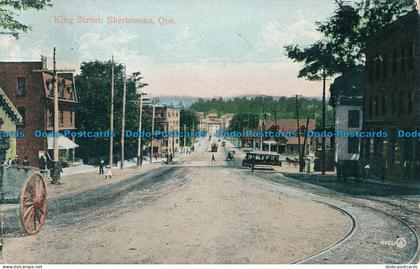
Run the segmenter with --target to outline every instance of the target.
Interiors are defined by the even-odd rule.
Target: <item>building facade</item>
[[[419,74],[420,68],[420,16],[418,11],[413,11],[387,26],[377,35],[368,42],[366,53],[366,75],[364,81],[365,86],[364,101],[364,130],[371,132],[385,132],[385,135],[363,139],[363,157],[362,164],[370,166],[372,175],[383,179],[419,179],[420,165],[420,147],[419,138],[398,137],[398,130],[409,132],[420,130],[420,78]]]
[[[167,132],[171,134],[180,133],[180,109],[163,106],[156,105],[155,107],[154,126],[155,132]],[[167,157],[167,154],[172,154],[174,157],[174,154],[180,151],[180,137],[176,135],[172,135],[168,137],[157,135],[157,137],[153,139],[153,149],[154,157]],[[149,107],[150,114],[152,114],[153,108]],[[149,149],[150,152],[150,146]]]
[[[52,145],[48,145],[47,138],[36,136],[36,131],[52,131],[54,115],[53,112],[53,92],[52,75],[45,71],[41,71],[47,69],[45,60],[37,62],[0,62],[0,86],[17,109],[22,117],[22,125],[17,128],[18,131],[24,132],[24,137],[17,139],[17,154],[21,162],[26,155],[32,166],[37,166],[40,153],[52,157],[52,154],[48,154],[48,149],[52,149]],[[57,77],[59,100],[59,131],[70,130],[74,130],[76,125],[75,113],[77,103],[78,103],[76,90],[74,86],[73,74],[70,73],[66,74],[59,74]],[[68,151],[60,151],[61,157],[73,157],[67,156]]]
[[[15,106],[11,102],[10,100],[4,92],[0,86],[0,121],[2,122],[1,131],[5,132],[7,136],[9,147],[4,157],[6,161],[14,158],[17,154],[17,140],[18,134],[16,133],[18,125],[22,124],[22,118]]]
[[[330,88],[331,97],[329,103],[334,109],[334,118],[335,130],[348,133],[353,132],[353,133],[360,132],[362,129],[363,86],[364,74],[362,71],[353,71],[336,78]],[[336,169],[338,176],[355,176],[359,175],[359,167],[361,138],[356,136],[347,136],[343,135],[336,136],[334,148],[334,161],[336,165]]]

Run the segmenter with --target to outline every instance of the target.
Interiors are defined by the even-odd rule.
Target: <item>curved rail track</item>
[[[384,263],[389,264],[394,263],[409,264],[417,262],[420,253],[419,236],[415,229],[408,223],[400,218],[383,210],[370,206],[349,197],[341,197],[337,198],[321,193],[306,192],[296,187],[274,181],[264,177],[252,176],[247,175],[247,178],[253,179],[253,182],[264,188],[271,188],[262,184],[268,184],[278,187],[273,190],[278,191],[295,196],[304,197],[309,200],[322,203],[344,214],[350,221],[350,228],[340,240],[306,257],[297,260],[292,263]],[[402,248],[394,246],[381,245],[381,242],[389,242],[390,238],[398,239],[403,238],[406,245]],[[383,227],[385,231],[381,231],[378,227]],[[351,256],[351,253],[364,255],[357,255]],[[400,236],[395,237],[396,233]]]

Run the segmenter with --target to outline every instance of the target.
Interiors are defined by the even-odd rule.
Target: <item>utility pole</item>
[[[109,154],[109,161],[110,169],[112,168],[113,162],[113,142],[114,118],[114,58],[112,55],[111,68],[111,102],[110,121],[110,135]]]
[[[59,108],[58,87],[57,74],[62,73],[71,73],[76,71],[74,70],[57,70],[56,63],[56,49],[54,46],[53,51],[53,70],[48,70],[45,66],[45,69],[39,70],[33,70],[33,72],[48,73],[52,75],[51,83],[53,88],[53,109],[54,113],[53,134],[53,163],[52,184],[59,184],[60,178],[61,166],[60,168],[59,153],[58,141],[59,133]]]
[[[123,82],[123,96],[122,121],[121,140],[121,159],[120,168],[123,169],[124,167],[124,163],[125,155],[124,157],[125,143],[125,127],[126,107],[126,68],[124,65]]]
[[[141,135],[142,127],[142,119],[143,101],[143,94],[144,93],[140,92],[140,98],[139,96],[140,102],[139,119],[138,136],[138,140],[137,159],[137,165],[138,167],[142,165],[142,139]]]
[[[53,169],[53,178],[52,180],[54,184],[58,184],[60,180],[60,170],[61,172],[59,160],[58,135],[59,131],[58,114],[59,114],[58,93],[57,70],[56,67],[56,47],[54,47],[53,50],[53,76],[52,81],[53,85],[54,103],[54,128],[53,145],[54,157],[53,164],[54,162]]]
[[[326,127],[325,103],[326,99],[326,71],[324,67],[322,77],[323,75],[323,88],[322,107],[322,131],[325,131]],[[325,175],[325,144],[326,140],[325,136],[322,136],[322,143],[321,162],[321,167],[322,175]]]
[[[302,171],[300,172],[303,172],[304,168],[304,167],[306,164],[305,158],[306,154],[306,149],[308,133],[309,123],[309,118],[308,116],[306,123],[306,127],[304,140],[302,152],[301,155],[302,153]]]
[[[154,152],[153,147],[154,131],[155,112],[155,101],[153,98],[152,103],[152,128],[151,132],[152,130],[152,135],[150,143],[150,163],[152,163],[153,155]]]
[[[298,95],[296,93],[296,101],[295,99],[296,107],[296,111],[297,129],[298,142],[299,164],[299,172],[303,172],[302,161],[302,156],[301,143],[300,130],[299,113]]]
[[[183,144],[183,150],[185,154],[186,146],[186,124],[184,124],[183,127],[184,131]]]

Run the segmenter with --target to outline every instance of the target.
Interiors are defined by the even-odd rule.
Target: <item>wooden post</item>
[[[112,168],[113,162],[113,138],[114,122],[113,123],[114,119],[114,59],[112,55],[111,68],[111,103],[110,122],[110,135],[109,154],[109,164],[110,168]]]
[[[125,146],[124,148],[125,140],[125,127],[126,107],[126,67],[124,67],[123,84],[123,99],[122,118],[121,138],[121,157],[120,168],[123,169],[124,165],[125,153],[124,155]]]

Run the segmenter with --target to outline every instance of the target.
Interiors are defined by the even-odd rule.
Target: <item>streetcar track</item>
[[[414,252],[406,263],[411,264],[416,262],[420,253],[419,235],[414,228],[412,228],[410,224],[398,217],[383,210],[370,206],[364,204],[355,200],[349,201],[343,197],[338,198],[334,198],[325,194],[319,193],[315,193],[311,192],[312,195],[317,195],[325,198],[332,199],[336,199],[346,203],[351,203],[358,206],[379,212],[400,223],[407,228],[413,234],[415,241],[415,250]],[[336,242],[326,247],[325,248],[310,255],[292,262],[292,264],[298,263],[302,263],[307,262],[320,256],[340,246],[355,234],[357,225],[357,222],[354,216],[342,208],[331,204],[324,201],[320,201],[315,199],[311,199],[311,201],[322,203],[337,210],[351,218],[355,225],[352,230]],[[252,176],[251,178],[257,181],[280,186],[290,188],[298,192],[302,194],[303,190],[289,185],[280,183],[266,178],[256,177],[258,176]],[[289,179],[289,178],[283,175],[283,177]],[[297,180],[292,178],[291,178],[293,180]]]
[[[318,251],[306,257],[291,262],[291,264],[299,264],[319,256],[331,250],[336,247],[337,247],[346,241],[351,237],[352,237],[355,232],[357,227],[357,223],[355,219],[350,213],[343,209],[338,207],[331,204],[320,201],[315,201],[317,202],[325,205],[333,209],[338,211],[350,219],[351,223],[351,226],[348,231],[341,239]]]

